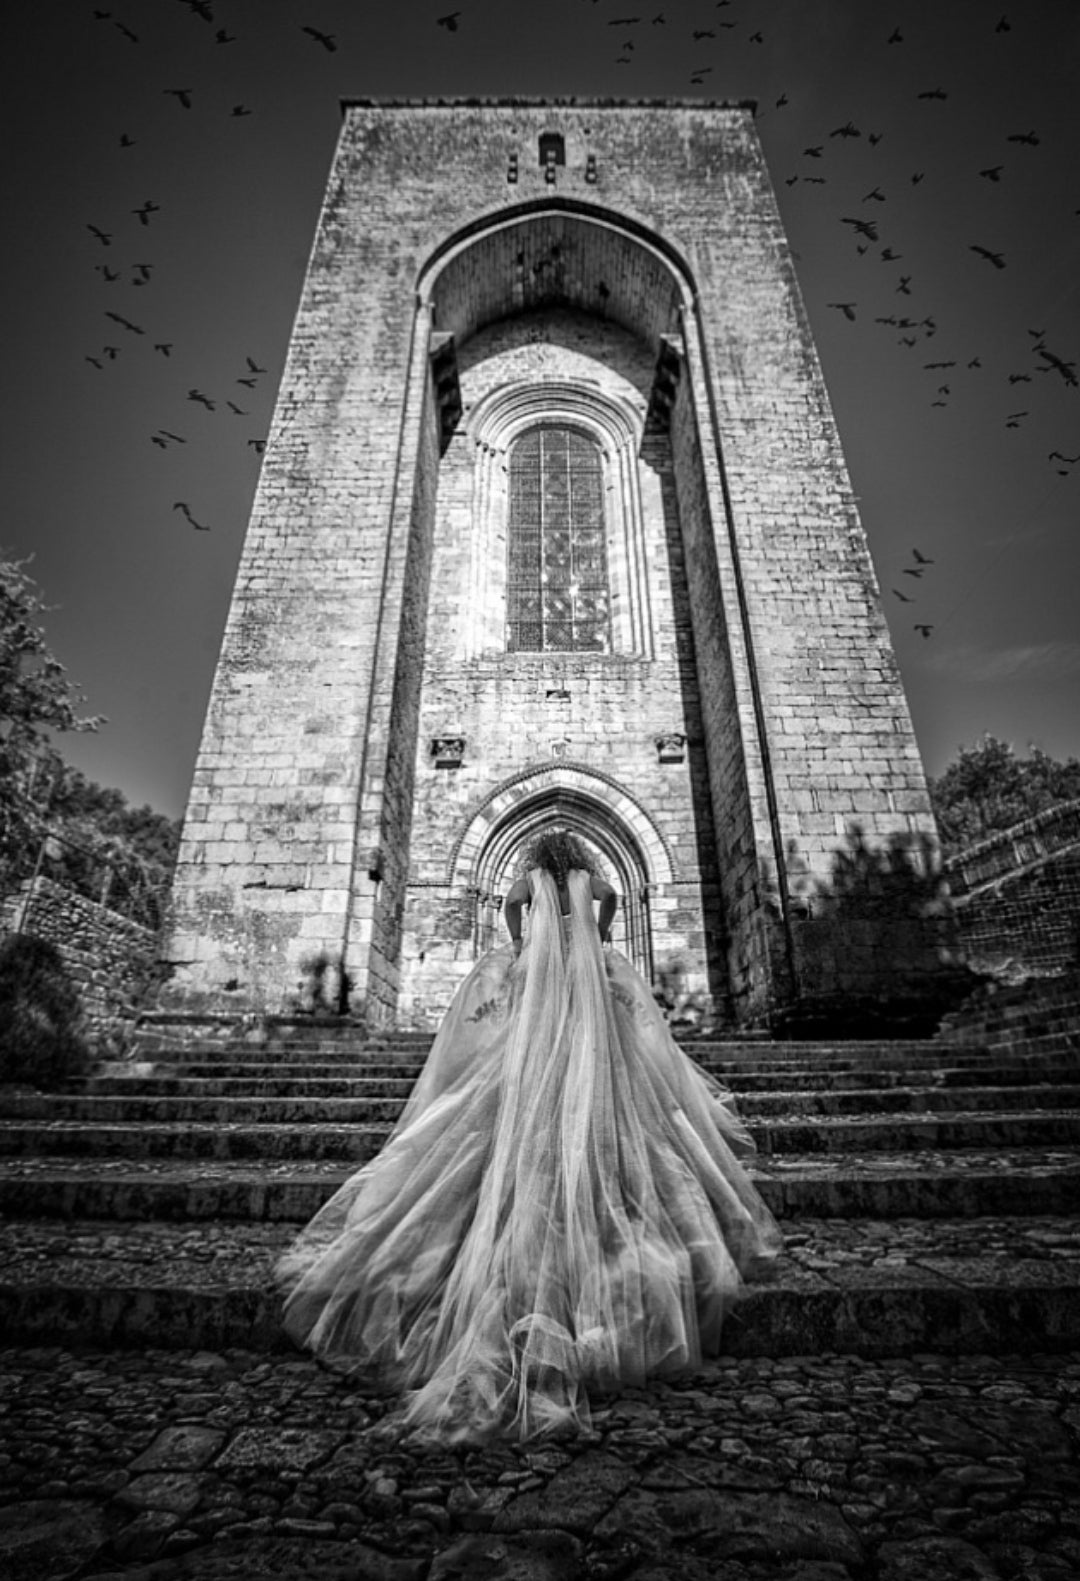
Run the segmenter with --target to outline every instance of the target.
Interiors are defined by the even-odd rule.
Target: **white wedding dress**
[[[401,1426],[449,1443],[507,1434],[522,1438],[568,1425],[589,1426],[588,1390],[608,1392],[690,1366],[718,1350],[723,1319],[743,1287],[780,1252],[781,1232],[739,1161],[755,1150],[725,1091],[676,1046],[646,984],[623,956],[600,945],[588,872],[569,873],[570,914],[562,917],[554,878],[538,868],[530,874],[529,928],[519,957],[508,944],[485,955],[459,989],[437,1034],[424,1069],[382,1152],[339,1189],[280,1260],[275,1274],[286,1295],[284,1323],[292,1338],[371,1385],[405,1394]]]

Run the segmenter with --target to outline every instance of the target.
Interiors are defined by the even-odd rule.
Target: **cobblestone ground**
[[[250,1352],[72,1352],[41,1348],[0,1354],[3,1423],[0,1462],[0,1567],[8,1581],[124,1576],[125,1581],[310,1576],[355,1581],[621,1581],[760,1581],[1075,1581],[1080,1574],[1080,1355],[921,1357],[876,1362],[846,1357],[721,1360],[694,1374],[597,1402],[593,1432],[582,1438],[454,1452],[403,1445],[386,1430],[387,1405],[307,1360],[270,1359]]]

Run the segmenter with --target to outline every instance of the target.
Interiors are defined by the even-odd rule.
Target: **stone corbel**
[[[459,768],[462,762],[465,748],[465,738],[461,736],[444,736],[431,739],[431,754],[435,768]]]

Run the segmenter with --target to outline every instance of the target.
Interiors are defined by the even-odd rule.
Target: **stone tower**
[[[831,986],[881,995],[918,954],[918,917],[877,918],[834,898],[838,851],[869,853],[935,839],[925,781],[860,521],[751,111],[745,104],[498,101],[348,103],[299,308],[228,620],[189,805],[175,887],[168,1005],[194,1011],[286,1009],[309,958],[321,952],[349,975],[351,1008],[374,1025],[431,1026],[476,958],[499,934],[499,908],[532,831],[553,815],[577,830],[623,897],[617,941],[647,975],[676,960],[730,1023],[759,1023]]]

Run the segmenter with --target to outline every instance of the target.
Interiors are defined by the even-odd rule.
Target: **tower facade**
[[[868,941],[862,913],[834,904],[837,863],[851,877],[851,851],[931,850],[935,836],[925,781],[861,525],[750,107],[691,103],[363,102],[348,104],[294,329],[232,602],[190,799],[175,885],[167,1003],[193,1010],[286,1010],[307,962],[320,955],[348,975],[350,1008],[374,1025],[431,1026],[476,958],[499,937],[499,909],[533,831],[552,815],[577,831],[623,898],[616,940],[647,976],[672,965],[732,1023],[760,1022],[811,994],[825,979],[880,993],[898,958],[914,963],[918,918]]]

